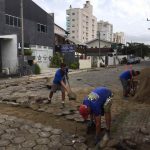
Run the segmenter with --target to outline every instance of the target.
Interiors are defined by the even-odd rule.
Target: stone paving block
[[[36,144],[34,140],[29,140],[25,141],[23,144],[22,142],[22,147],[27,148],[31,148],[35,146]]]
[[[61,150],[62,148],[62,144],[61,143],[56,141],[57,142],[53,141],[48,144],[49,150]]]
[[[62,131],[61,129],[52,129],[51,132],[52,134],[59,135],[63,132]]]
[[[2,147],[6,146],[10,144],[10,142],[11,141],[7,140],[0,139],[0,147]]]
[[[6,134],[1,135],[1,139],[6,140],[10,140],[14,138],[15,136],[16,135],[9,133],[11,134],[7,133],[4,133]]]
[[[43,127],[42,130],[45,131],[49,132],[53,130],[54,129],[50,126],[46,126],[48,127]]]
[[[77,150],[87,150],[88,149],[87,145],[86,145],[83,143],[75,143],[73,147]]]
[[[4,120],[6,119],[1,119],[0,117],[0,124],[6,121]]]
[[[33,133],[40,133],[41,130],[39,129],[32,128],[28,130],[30,131],[28,132]]]
[[[32,126],[35,128],[41,129],[43,126],[41,123],[36,123]]]
[[[25,137],[15,137],[12,141],[12,143],[16,144],[20,144],[24,142],[25,141]]]
[[[62,145],[61,150],[75,150],[75,148],[71,146],[63,146]]]
[[[46,145],[37,145],[32,149],[35,150],[49,150],[48,146]]]
[[[50,140],[53,142],[57,142],[58,144],[61,140],[61,136],[59,135],[52,135],[50,138]]]
[[[45,138],[50,137],[51,133],[49,132],[39,132],[39,136]]]
[[[38,138],[40,139],[36,139],[36,142],[40,145],[47,144],[51,141],[47,138]]]

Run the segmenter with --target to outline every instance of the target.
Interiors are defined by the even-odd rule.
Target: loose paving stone
[[[35,139],[35,140],[39,138],[39,135],[35,133],[31,133],[33,134],[26,134],[25,136],[26,140],[31,140]]]
[[[49,132],[41,132],[40,131],[39,136],[45,138],[50,137],[51,133]]]
[[[61,141],[63,145],[68,146],[72,146],[74,143],[73,144],[72,139],[65,139]]]
[[[31,148],[35,146],[36,144],[34,140],[29,140],[25,141],[23,144],[22,142],[22,147],[29,148]]]
[[[40,145],[45,144],[47,144],[51,141],[47,138],[40,138],[35,141]]]
[[[37,145],[32,149],[35,150],[49,150],[48,146],[46,145]]]
[[[49,132],[53,130],[54,129],[50,126],[46,126],[48,127],[45,127],[41,130]]]
[[[23,137],[15,137],[12,141],[12,143],[16,144],[20,144],[24,142],[25,140],[25,138]]]
[[[61,129],[53,129],[51,130],[52,134],[59,135],[63,132],[62,131]]]
[[[15,128],[13,129],[10,128],[6,130],[7,133],[11,134],[15,133],[14,134],[18,131],[18,128]]]
[[[8,133],[4,133],[6,134],[1,135],[1,139],[10,140],[14,138],[15,136],[16,135],[9,133],[11,134]]]
[[[87,145],[86,145],[83,143],[75,143],[73,147],[77,150],[87,150],[88,149]]]
[[[75,121],[81,123],[85,122],[84,121],[84,119],[80,117],[81,118],[74,118]]]
[[[32,126],[39,129],[40,129],[44,126],[40,123],[36,123]]]
[[[62,111],[63,116],[64,115],[68,115],[72,113],[71,112],[67,110],[66,110]]]
[[[62,148],[62,144],[58,142],[53,141],[48,144],[48,145],[50,149],[51,150],[61,150]]]
[[[28,132],[33,133],[38,133],[42,130],[38,129],[32,128],[28,130],[30,131]]]
[[[0,136],[5,133],[5,131],[1,129],[0,130]]]
[[[71,146],[63,146],[62,145],[61,150],[75,150],[75,148]]]
[[[50,140],[53,142],[57,142],[58,144],[61,140],[61,136],[59,135],[52,135],[50,138]]]
[[[74,116],[72,115],[66,115],[66,117],[65,118],[69,120],[74,120]]]
[[[7,140],[0,139],[0,147],[6,146],[10,144],[10,142],[11,141]]]
[[[5,120],[6,119],[1,119],[0,117],[0,124],[4,122]]]

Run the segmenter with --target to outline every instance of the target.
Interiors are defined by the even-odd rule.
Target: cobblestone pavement
[[[116,93],[120,91],[121,86],[118,76],[120,72],[126,68],[124,67],[116,67],[118,68],[98,69],[86,72],[82,72],[78,74],[70,76],[70,83],[72,88],[78,95],[80,91],[84,91],[84,95],[83,93],[81,98],[79,96],[77,101],[70,101],[66,97],[66,107],[62,109],[61,102],[61,96],[60,92],[55,93],[53,99],[52,104],[49,105],[42,103],[47,101],[47,97],[49,93],[49,91],[46,86],[46,80],[42,79],[34,80],[27,77],[18,79],[4,80],[0,80],[0,103],[7,104],[11,106],[22,107],[26,107],[39,112],[45,112],[54,116],[60,117],[70,121],[78,122],[82,123],[83,121],[77,109],[83,98],[88,91],[96,86],[100,86],[104,85],[110,88]],[[72,150],[80,148],[82,150],[87,149],[87,145],[85,145],[85,137],[79,137],[75,139],[74,135],[70,135],[66,133],[60,129],[54,129],[51,127],[45,127],[42,124],[29,121],[6,115],[0,114],[0,136],[1,134],[0,143],[0,150],[11,149],[11,150],[16,149],[26,150],[35,149],[43,150],[50,149]],[[147,129],[147,127],[150,114],[148,110],[144,113],[145,112],[139,109],[130,115],[129,114],[124,124],[124,126],[120,127],[120,133],[118,132],[124,139],[127,135],[137,123],[141,121],[141,125],[134,127],[143,132],[144,129],[139,128],[145,124]],[[136,133],[134,141],[138,142],[142,139]],[[136,65],[132,68],[143,68],[144,66],[137,67]],[[149,137],[147,135],[144,140],[147,142]],[[116,111],[123,108],[115,108],[114,111]],[[116,103],[123,103],[119,101]],[[145,115],[145,118],[142,117]]]
[[[55,150],[59,149],[64,150],[77,150],[81,149],[83,150],[87,149],[87,146],[83,143],[85,142],[85,138],[80,136],[71,135],[62,131],[61,129],[55,129],[50,126],[45,126],[40,123],[36,123],[27,120],[21,119],[11,116],[0,114],[0,137],[1,135],[0,142],[0,150],[51,150],[49,149]]]

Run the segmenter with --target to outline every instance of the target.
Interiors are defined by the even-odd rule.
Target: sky
[[[96,17],[98,22],[100,20],[107,21],[112,24],[113,24],[113,32],[124,32],[125,36],[126,42],[137,42],[141,43],[150,44],[150,30],[147,29],[150,28],[150,21],[146,21],[148,20],[146,19],[150,20],[150,0],[89,0],[90,2],[93,6],[93,15]],[[56,24],[57,24],[65,29],[66,29],[66,10],[70,8],[69,7],[71,4],[72,8],[83,8],[83,4],[85,4],[87,0],[33,0],[33,1],[47,12],[50,13],[54,13],[55,19],[54,19]]]

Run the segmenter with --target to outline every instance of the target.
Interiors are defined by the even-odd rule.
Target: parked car
[[[127,59],[127,64],[135,64],[140,63],[140,58],[138,57],[131,57]]]

